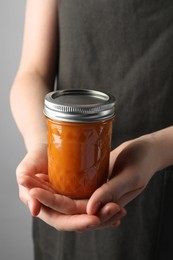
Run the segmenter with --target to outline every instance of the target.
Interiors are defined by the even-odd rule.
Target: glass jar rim
[[[114,96],[108,93],[95,90],[85,89],[66,89],[64,90],[59,90],[48,93],[45,97],[44,104],[44,113],[46,117],[56,120],[67,122],[93,122],[100,121],[112,118],[115,116],[115,105],[116,101]]]

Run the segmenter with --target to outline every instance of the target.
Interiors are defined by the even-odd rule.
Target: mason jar
[[[112,125],[115,115],[115,98],[110,94],[94,90],[82,89],[71,90],[67,89],[48,93],[45,97],[44,113],[47,119],[48,133],[48,172],[49,180],[56,193],[62,194],[70,197],[74,199],[86,199],[90,197],[95,190],[107,181],[108,177],[112,130]]]

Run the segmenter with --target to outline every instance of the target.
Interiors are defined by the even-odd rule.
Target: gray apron
[[[117,98],[117,115],[114,125],[112,144],[112,148],[127,140],[173,125],[173,1],[169,0],[75,0],[59,0],[60,40],[58,82],[58,88],[62,89],[71,88],[83,88],[96,89],[112,93]],[[50,227],[38,219],[33,219],[33,232],[35,259],[40,260],[167,260],[173,259],[173,167],[170,167],[156,174],[151,180],[144,192],[126,206],[128,215],[123,219],[120,227],[78,234],[74,232],[60,232]]]

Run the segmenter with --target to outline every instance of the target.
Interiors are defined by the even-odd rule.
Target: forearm
[[[16,78],[12,87],[10,96],[10,100],[12,112],[16,123],[24,139],[27,150],[31,149],[35,145],[39,143],[47,143],[47,128],[45,118],[43,114],[44,96],[50,91],[54,89],[50,82],[46,82],[45,78],[36,73],[26,72],[24,73],[19,73]]]
[[[10,94],[11,109],[18,127],[24,139],[27,149],[31,149],[32,146],[38,143],[47,143],[47,129],[45,119],[43,113],[44,95],[53,89],[54,80],[57,72],[58,56],[58,23],[57,0],[46,1],[36,0],[38,1],[28,0],[26,3],[26,9],[23,44],[21,59],[19,69]]]

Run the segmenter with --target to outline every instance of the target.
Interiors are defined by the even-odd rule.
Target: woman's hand
[[[19,196],[23,203],[27,205],[28,206],[30,210],[32,215],[35,216],[39,213],[41,206],[40,202],[32,197],[30,194],[30,187],[31,189],[30,183],[31,183],[33,179],[40,187],[44,187],[47,190],[51,190],[51,188],[48,182],[47,171],[48,166],[47,157],[47,145],[45,144],[38,144],[28,152],[24,158],[18,166],[16,172],[17,180],[19,187]],[[29,183],[28,182],[29,179]]]
[[[113,203],[109,203],[104,206],[96,215],[87,214],[86,209],[88,200],[73,200],[65,196],[57,194],[53,192],[40,188],[33,188],[30,192],[31,196],[36,199],[42,204],[38,217],[51,226],[58,230],[65,231],[78,231],[82,232],[83,231],[103,228],[107,227],[109,221],[109,227],[111,221],[112,226],[117,226],[120,224],[120,220],[125,214],[125,210],[121,209],[117,204]]]
[[[87,207],[87,214],[96,214],[99,209],[108,203],[112,202],[116,203],[122,207],[126,205],[141,193],[145,188],[151,178],[157,170],[157,157],[153,143],[152,138],[148,135],[122,144],[111,153],[110,168],[110,176],[109,181],[94,192],[89,201]]]
[[[88,201],[86,200],[73,200],[69,198],[55,193],[49,182],[47,172],[48,165],[47,158],[47,145],[41,144],[43,145],[38,145],[29,151],[23,160],[20,164],[17,169],[17,179],[19,186],[19,195],[21,199],[29,208],[32,215],[38,217],[53,227],[59,230],[68,231],[83,231],[92,229],[96,229],[106,227],[110,225],[117,226],[120,224],[120,218],[125,215],[125,210],[121,209],[117,204],[113,203],[108,203],[98,211],[96,215],[87,214],[86,209]]]

